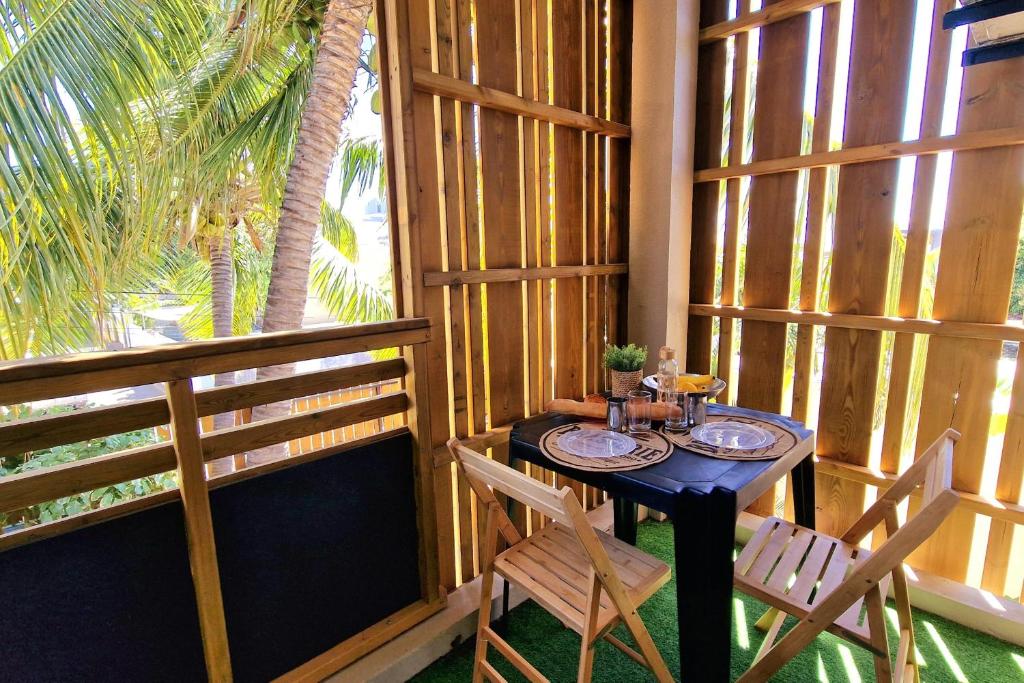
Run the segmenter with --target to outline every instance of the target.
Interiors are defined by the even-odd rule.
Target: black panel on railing
[[[237,681],[265,681],[282,674],[420,599],[416,518],[411,436],[405,433],[300,466],[271,473],[211,491],[211,503],[234,676]]]
[[[204,681],[206,677],[193,585],[190,574],[181,504],[174,502],[0,553],[0,575],[4,582],[0,594],[0,632],[4,635],[0,658],[0,681]]]

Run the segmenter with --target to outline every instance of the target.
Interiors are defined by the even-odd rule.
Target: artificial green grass
[[[915,609],[915,621],[918,650],[923,661],[922,680],[928,683],[972,681],[986,683],[1024,681],[1024,649]],[[576,680],[580,638],[530,600],[509,613],[507,640],[553,682]],[[872,657],[865,651],[826,632],[788,664],[771,680],[800,682],[823,681],[834,683],[874,680]],[[641,615],[674,676],[679,677],[678,635],[675,595],[675,578],[639,609]],[[763,603],[738,592],[734,594],[734,611],[732,673],[733,680],[748,668],[764,636],[753,625],[766,609]],[[593,680],[598,683],[653,680],[649,673],[608,643],[598,643]],[[445,683],[471,680],[474,641],[463,642],[412,680],[420,683]],[[672,565],[673,556],[672,524],[647,522],[640,524],[638,546]],[[487,658],[510,682],[525,680],[491,647]],[[890,644],[896,646],[895,617],[891,601],[888,610]],[[621,632],[618,636],[631,643]],[[796,622],[790,618],[787,628]]]

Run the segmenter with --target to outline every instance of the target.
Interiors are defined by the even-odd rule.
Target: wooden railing
[[[336,438],[320,440],[321,446],[294,452],[284,448],[280,458],[208,479],[205,464],[218,459],[403,414],[412,403],[404,389],[321,407],[319,401],[298,400],[290,413],[203,433],[199,423],[203,417],[318,395],[356,387],[408,379],[405,357],[195,390],[192,381],[195,377],[299,362],[361,352],[422,344],[430,339],[430,321],[420,318],[353,326],[334,326],[300,331],[172,345],[107,353],[92,353],[0,364],[0,405],[7,406],[107,390],[163,383],[166,396],[0,423],[0,458],[135,430],[168,426],[171,440],[0,478],[0,512],[7,512],[165,472],[177,471],[177,488],[0,535],[0,551],[176,499],[183,502],[207,665],[211,680],[229,680],[230,668],[208,495],[210,488],[325,457],[382,438],[376,434],[339,444]],[[437,606],[436,585],[425,588],[425,602]],[[421,562],[431,562],[437,551],[427,546],[421,549]],[[401,425],[383,433],[394,434],[407,429]],[[425,535],[420,544],[433,544],[433,539]],[[377,422],[377,430],[395,422]]]

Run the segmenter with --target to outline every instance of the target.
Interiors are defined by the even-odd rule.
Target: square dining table
[[[733,561],[737,515],[791,472],[796,523],[813,529],[815,505],[814,494],[813,433],[800,423],[782,416],[737,407],[709,404],[708,415],[732,415],[757,418],[788,428],[800,438],[794,447],[776,460],[742,461],[713,458],[677,446],[665,461],[636,470],[621,472],[582,471],[555,463],[544,455],[539,446],[541,438],[549,429],[582,420],[577,416],[549,413],[516,423],[510,435],[510,461],[526,461],[606,491],[614,499],[615,536],[635,545],[637,503],[669,515],[674,521],[675,564],[682,680],[716,682],[730,680]]]

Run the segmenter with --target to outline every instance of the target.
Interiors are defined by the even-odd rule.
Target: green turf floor
[[[985,683],[1024,681],[1024,650],[919,610],[914,612],[918,649],[923,663],[922,680],[928,683],[967,681]],[[580,638],[530,601],[510,612],[508,641],[553,682],[575,681]],[[824,681],[835,683],[874,680],[871,657],[860,649],[826,633],[779,672],[773,680],[801,682]],[[639,610],[674,676],[679,676],[678,641],[674,578]],[[735,592],[732,673],[734,679],[747,668],[764,636],[752,626],[765,609],[763,603]],[[608,643],[601,642],[597,648],[593,681],[612,683],[652,680],[648,673]],[[422,683],[467,681],[471,680],[473,641],[462,644],[412,680]],[[640,525],[638,546],[671,564],[673,555],[672,525],[650,522]],[[510,682],[524,679],[491,648],[488,659]],[[890,642],[895,646],[895,612],[889,607]]]

